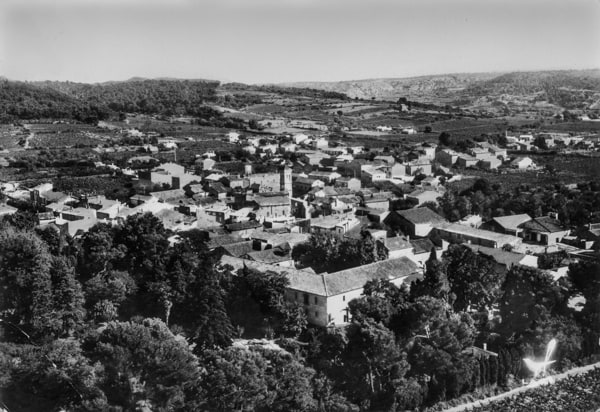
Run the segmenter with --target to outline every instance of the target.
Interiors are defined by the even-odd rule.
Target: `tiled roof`
[[[259,222],[253,221],[246,221],[242,222],[238,222],[225,225],[225,228],[230,231],[236,231],[250,229],[257,228],[262,226]]]
[[[535,218],[528,222],[523,223],[520,227],[533,231],[547,233],[551,233],[560,232],[565,230],[560,224],[560,222],[547,216],[543,217]]]
[[[414,249],[414,254],[428,253],[432,250],[431,249],[435,247],[434,243],[428,238],[422,238],[424,239],[419,239],[411,240],[410,243],[413,247]]]
[[[286,267],[281,267],[270,264],[241,259],[223,255],[220,263],[232,266],[234,270],[241,269],[245,266],[263,272],[270,271],[284,274],[289,281],[289,288],[295,290],[322,296],[332,296],[363,288],[367,281],[377,279],[391,279],[405,278],[409,280],[418,273],[416,264],[407,258],[403,257],[398,259],[380,261],[371,264],[329,274],[314,274],[309,271],[299,270]]]
[[[328,296],[336,295],[363,288],[366,282],[377,279],[385,279],[392,280],[417,274],[417,267],[414,262],[405,257],[398,258],[400,259],[385,260],[358,267],[323,275],[327,286]]]
[[[239,257],[253,251],[253,241],[246,241],[224,245],[222,247],[226,254],[235,257]]]
[[[412,246],[409,241],[405,238],[400,236],[396,236],[396,237],[385,238],[383,243],[387,249],[392,251],[395,250],[400,250],[404,249],[411,248]]]
[[[431,223],[440,222],[444,222],[445,220],[443,217],[434,212],[430,209],[426,207],[422,207],[405,210],[399,210],[395,212],[405,219],[414,224]]]
[[[475,228],[468,226],[455,223],[445,223],[438,226],[439,229],[449,232],[473,237],[492,241],[500,245],[519,243],[521,239],[515,236]]]
[[[255,261],[266,263],[275,263],[292,260],[291,256],[290,249],[284,250],[276,248],[259,251],[254,251],[246,254],[245,257]]]
[[[469,244],[464,244],[475,252],[493,258],[496,262],[509,268],[520,263],[526,255],[524,254],[506,251],[501,249],[481,246]]]
[[[513,215],[505,216],[495,217],[492,219],[504,229],[517,230],[520,225],[532,219],[528,214],[519,214],[517,215]]]

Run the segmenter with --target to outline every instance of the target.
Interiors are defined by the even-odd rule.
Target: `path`
[[[600,362],[597,363],[575,368],[560,374],[550,376],[546,378],[535,381],[526,386],[522,386],[501,394],[472,402],[463,404],[449,409],[445,409],[444,412],[460,412],[467,411],[473,408],[478,407],[485,406],[492,402],[500,400],[535,388],[539,386],[552,384],[569,376],[578,375],[589,371],[600,366]]]

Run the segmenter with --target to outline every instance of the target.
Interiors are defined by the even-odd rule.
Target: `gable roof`
[[[526,255],[520,253],[505,251],[501,249],[482,246],[470,244],[463,244],[471,249],[475,252],[480,254],[491,258],[498,263],[505,266],[509,269],[514,265],[520,264]]]
[[[430,223],[439,222],[445,222],[444,218],[426,207],[419,207],[421,208],[416,208],[404,210],[397,210],[396,213],[403,218],[408,221],[414,224]]]
[[[561,226],[559,221],[550,217],[546,216],[544,217],[534,218],[530,221],[524,223],[520,225],[520,227],[533,231],[545,233],[550,233],[561,232],[566,230]]]
[[[235,270],[247,267],[264,272],[271,271],[284,274],[289,281],[289,289],[327,297],[341,294],[355,290],[362,289],[367,281],[378,279],[391,279],[406,278],[405,281],[409,281],[418,274],[418,269],[415,263],[405,257],[377,262],[362,266],[333,273],[315,274],[311,271],[301,270],[242,259],[224,255],[221,259],[221,263],[232,266]]]
[[[389,250],[391,251],[407,249],[408,248],[412,248],[412,246],[410,242],[405,237],[397,236],[395,237],[385,238],[383,242],[384,246]]]
[[[410,243],[414,249],[413,253],[415,254],[428,253],[432,250],[431,249],[435,247],[434,243],[428,238],[421,238],[423,239],[419,239],[411,240]]]
[[[533,219],[527,214],[519,214],[517,215],[513,215],[494,217],[492,220],[502,227],[503,229],[507,229],[515,231],[520,227],[518,226]]]
[[[328,296],[336,295],[363,288],[368,281],[378,279],[385,279],[392,280],[417,274],[417,267],[415,263],[406,257],[402,257],[397,259],[385,260],[358,267],[323,275],[327,286]]]
[[[235,257],[239,257],[253,251],[253,241],[245,241],[243,242],[239,242],[225,245],[221,246],[225,254]]]

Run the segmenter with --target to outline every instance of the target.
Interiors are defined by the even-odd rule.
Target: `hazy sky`
[[[600,0],[270,0],[47,0],[0,0],[0,75],[16,80],[66,80],[88,82],[126,79],[133,76],[154,77],[204,78],[252,83],[299,81],[323,81],[465,72],[583,68],[600,68]]]

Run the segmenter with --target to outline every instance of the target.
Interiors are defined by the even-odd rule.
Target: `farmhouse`
[[[365,283],[372,280],[385,279],[398,286],[404,283],[410,283],[421,275],[415,263],[405,257],[381,261],[359,267],[338,272],[319,274],[306,270],[299,270],[289,267],[282,267],[269,264],[242,259],[224,255],[221,259],[221,264],[230,266],[237,270],[247,267],[263,272],[269,271],[284,274],[289,281],[286,291],[286,300],[297,303],[303,306],[310,324],[323,327],[335,325],[344,325],[351,321],[347,303],[361,296]]]
[[[518,237],[480,229],[455,223],[446,223],[435,225],[435,231],[443,239],[451,243],[469,243],[496,248],[501,248],[506,245],[514,247],[520,245],[522,240]]]
[[[389,214],[384,221],[388,226],[395,227],[399,227],[403,233],[412,237],[416,236],[421,237],[427,236],[433,229],[435,225],[445,222],[444,218],[437,214],[427,207],[423,207],[405,210],[397,210]]]

